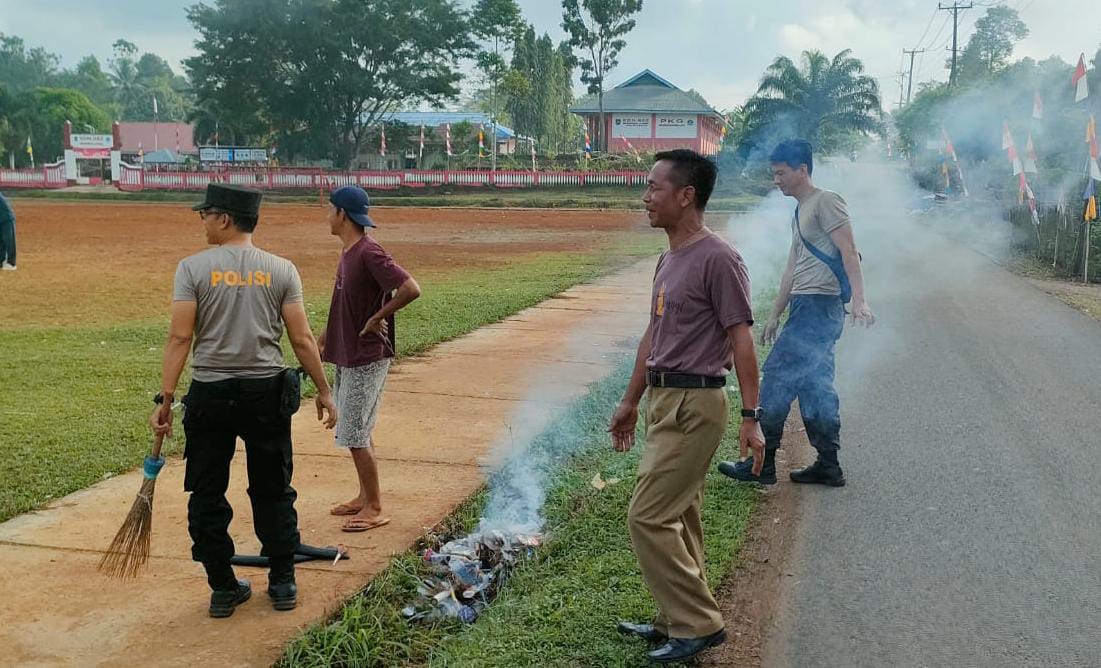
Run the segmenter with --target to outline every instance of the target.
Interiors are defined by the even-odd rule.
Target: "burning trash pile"
[[[410,620],[434,621],[447,618],[456,618],[465,623],[473,623],[492,599],[514,566],[531,555],[542,540],[541,535],[509,533],[503,531],[480,529],[464,537],[449,541],[437,550],[426,549],[422,558],[434,575],[422,579],[417,588],[418,596],[411,604],[402,609],[403,616]]]

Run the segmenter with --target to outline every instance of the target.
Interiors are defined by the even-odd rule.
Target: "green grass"
[[[152,409],[151,396],[159,389],[160,363],[167,322],[163,321],[99,327],[0,329],[0,377],[6,380],[0,384],[0,521],[135,466],[150,446],[150,436],[146,421]],[[656,238],[608,251],[573,254],[548,254],[497,268],[436,275],[422,281],[424,296],[398,315],[399,355],[414,354],[520,311],[577,283],[603,275],[636,258],[657,252],[661,240]],[[318,331],[327,316],[328,294],[308,296],[311,322]],[[171,442],[166,451],[175,453],[180,445]]]
[[[438,188],[419,190],[391,191],[372,191],[372,204],[378,206],[447,207],[620,209],[641,209],[642,187],[618,187],[507,189],[496,190],[455,187],[447,190]],[[134,193],[112,192],[74,192],[39,190],[11,191],[9,198],[42,199],[60,201],[192,202],[198,200],[198,192],[160,191],[151,190]],[[762,199],[757,194],[724,192],[715,194],[708,205],[711,212],[745,211],[751,208]],[[265,201],[272,202],[315,204],[318,200],[318,193],[310,191],[265,193]]]
[[[630,369],[626,363],[558,418],[531,447],[560,448],[564,433],[582,444],[577,455],[555,458],[556,470],[544,510],[550,538],[531,560],[519,567],[501,590],[500,595],[472,627],[452,621],[431,625],[407,623],[398,611],[413,598],[418,576],[425,574],[415,549],[400,555],[333,619],[316,625],[289,645],[281,666],[390,666],[413,665],[454,666],[644,666],[644,645],[616,633],[615,620],[625,618],[648,619],[655,611],[645,588],[627,536],[626,512],[642,447],[624,455],[612,451],[605,429],[610,415],[623,392]],[[709,578],[714,587],[735,565],[746,527],[756,504],[757,492],[712,475],[708,477],[704,508],[705,544]],[[448,521],[451,526],[471,528],[486,496],[483,491],[473,497]],[[730,428],[718,454],[725,459],[737,455],[737,398],[731,402]],[[598,471],[604,479],[620,478],[620,482],[597,492],[589,482]]]

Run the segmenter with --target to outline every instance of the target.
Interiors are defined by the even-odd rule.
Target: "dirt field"
[[[66,203],[15,199],[13,205],[18,219],[19,271],[5,275],[0,297],[0,328],[81,325],[105,325],[163,317],[170,295],[173,272],[179,259],[206,247],[198,217],[186,204]],[[627,211],[576,211],[377,208],[372,215],[379,227],[374,234],[414,275],[429,276],[467,266],[485,267],[547,252],[588,251],[606,247],[647,225],[643,213]],[[338,239],[329,235],[322,206],[271,204],[264,206],[254,242],[263,248],[292,260],[299,268],[308,298],[327,296],[340,247]]]

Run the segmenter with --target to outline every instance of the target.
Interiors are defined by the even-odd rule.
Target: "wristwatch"
[[[758,407],[753,409],[741,409],[741,418],[746,419],[753,420],[760,423],[763,413],[762,408]]]
[[[165,403],[166,397],[164,393],[158,392],[153,398],[153,402],[157,405],[161,405]],[[171,404],[174,395],[170,394],[167,397],[168,403]]]

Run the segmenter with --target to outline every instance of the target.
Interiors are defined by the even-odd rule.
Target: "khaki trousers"
[[[673,638],[697,638],[715,633],[724,626],[720,611],[707,586],[700,515],[705,477],[713,456],[721,442],[728,420],[726,392],[722,389],[678,389],[650,387],[646,419],[647,431],[635,489],[629,508],[628,519],[633,546],[644,580],[658,607],[655,627]]]

